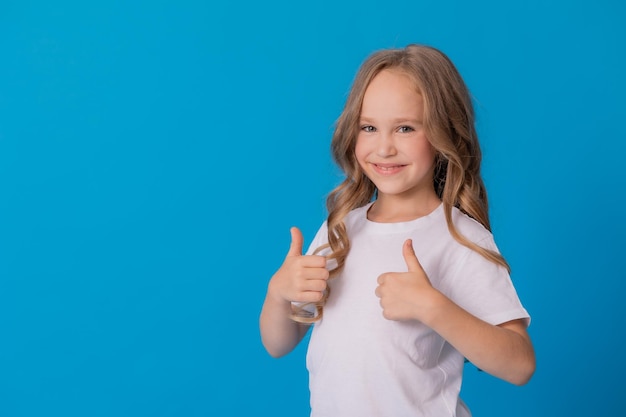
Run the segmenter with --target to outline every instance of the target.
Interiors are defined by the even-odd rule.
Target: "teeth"
[[[387,171],[399,168],[401,166],[397,166],[385,167],[377,165],[377,166],[380,170]]]

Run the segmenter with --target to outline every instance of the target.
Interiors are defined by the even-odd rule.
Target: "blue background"
[[[626,101],[626,11],[619,1],[360,1],[343,2],[219,2],[181,1],[89,2],[3,1],[0,9],[0,417],[63,416],[188,416],[243,415],[306,416],[309,410],[304,343],[284,359],[272,359],[263,351],[258,332],[258,316],[269,278],[282,261],[289,244],[289,226],[298,225],[309,242],[325,215],[324,198],[341,177],[329,158],[330,134],[358,65],[372,50],[415,42],[435,45],[453,58],[475,97],[494,232],[501,250],[512,265],[514,282],[533,319],[531,330],[539,365],[531,383],[517,388],[467,366],[463,396],[477,416],[604,416],[621,414],[624,388],[620,382],[626,370],[624,343],[624,173]]]

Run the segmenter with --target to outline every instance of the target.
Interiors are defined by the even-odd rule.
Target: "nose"
[[[397,152],[395,145],[394,139],[392,134],[381,133],[378,138],[376,152],[378,156],[383,157],[387,157],[394,156]]]

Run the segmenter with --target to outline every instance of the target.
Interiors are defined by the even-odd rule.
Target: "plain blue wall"
[[[324,216],[324,196],[340,179],[327,151],[331,132],[359,63],[373,50],[416,42],[438,46],[454,60],[475,96],[496,240],[513,267],[513,280],[533,319],[530,330],[537,350],[538,370],[528,386],[514,387],[467,366],[464,397],[477,416],[604,416],[621,414],[623,387],[626,359],[623,355],[626,277],[623,266],[626,90],[626,13],[621,2],[568,0],[515,2],[417,1],[354,1],[221,3],[193,1],[5,2],[0,5],[0,417],[193,416],[238,415],[306,416],[309,409],[304,345],[280,361],[268,357],[260,344],[257,322],[268,279],[281,262],[289,243],[289,226],[299,225],[309,242]]]

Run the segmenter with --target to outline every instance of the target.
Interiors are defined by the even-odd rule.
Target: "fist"
[[[326,258],[322,256],[310,255],[302,255],[303,243],[303,237],[301,231],[295,227],[291,227],[291,244],[282,265],[272,278],[269,284],[268,293],[277,298],[283,301],[294,302],[317,302],[322,298],[323,294],[327,287],[327,281],[329,276],[329,272],[326,268]]]
[[[380,275],[377,280],[378,284],[375,293],[380,300],[383,315],[386,319],[399,321],[404,320],[421,320],[424,308],[428,303],[429,298],[435,290],[432,286],[427,276],[415,254],[412,244],[412,241],[409,239],[404,242],[402,249],[403,256],[407,267],[407,272],[390,272]]]

